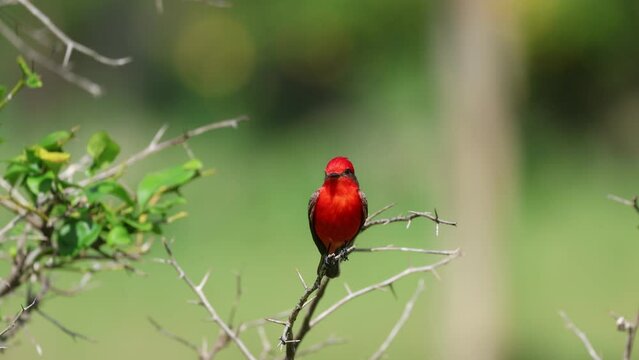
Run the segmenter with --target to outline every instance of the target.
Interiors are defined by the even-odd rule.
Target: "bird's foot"
[[[334,253],[330,254],[328,254],[328,255],[324,257],[324,262],[326,266],[330,266],[335,264],[338,260],[336,258],[336,254]]]
[[[349,254],[348,247],[344,247],[338,251],[337,256],[341,261],[347,261],[349,260],[348,257]]]

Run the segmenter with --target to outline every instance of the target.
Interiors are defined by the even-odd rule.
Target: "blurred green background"
[[[606,358],[620,358],[625,338],[616,331],[609,310],[633,317],[639,304],[637,261],[639,218],[631,209],[605,199],[610,192],[629,198],[638,191],[639,121],[639,3],[628,1],[563,0],[422,2],[412,1],[235,2],[232,8],[220,9],[195,1],[164,1],[164,12],[159,15],[152,0],[135,1],[85,2],[59,0],[35,3],[73,38],[109,56],[133,56],[134,62],[121,68],[108,68],[76,53],[72,59],[75,71],[105,86],[106,94],[97,100],[41,68],[44,89],[20,93],[0,115],[1,156],[8,159],[49,132],[81,125],[80,135],[71,147],[79,157],[91,133],[106,129],[122,146],[124,157],[146,146],[159,126],[170,124],[168,137],[208,122],[246,114],[252,119],[236,130],[224,129],[192,140],[191,149],[217,174],[197,181],[186,189],[188,218],[169,226],[176,256],[194,279],[212,269],[207,295],[223,315],[229,312],[235,293],[235,272],[242,273],[243,291],[238,316],[242,321],[271,315],[291,307],[303,291],[294,270],[298,267],[307,280],[313,276],[318,256],[307,229],[307,198],[321,184],[325,162],[337,154],[351,157],[372,210],[397,202],[393,211],[437,209],[442,217],[460,221],[459,229],[444,227],[436,238],[433,224],[417,220],[408,231],[401,225],[372,229],[357,240],[362,246],[391,244],[442,249],[461,246],[466,255],[441,270],[441,281],[425,274],[427,288],[409,321],[388,351],[388,358],[455,358],[450,347],[486,342],[488,348],[468,346],[477,358],[526,359],[574,359],[588,356],[576,337],[565,328],[557,312],[563,308]],[[205,320],[204,310],[185,303],[192,295],[169,267],[149,261],[164,254],[158,245],[140,267],[149,275],[143,278],[118,272],[98,274],[91,290],[74,298],[57,298],[46,303],[45,311],[67,326],[98,340],[96,344],[73,340],[37,315],[6,356],[9,360],[38,358],[29,336],[38,340],[47,359],[194,358],[188,349],[161,336],[147,321],[147,315],[193,342],[217,338],[217,329]],[[396,284],[397,299],[385,291],[351,302],[310,334],[306,346],[333,335],[349,341],[308,358],[368,358],[387,335],[417,283],[415,277]],[[355,290],[409,266],[437,260],[407,254],[355,254],[343,267],[343,274],[329,289],[324,306],[344,295],[343,282]],[[481,313],[493,305],[482,303],[486,291],[499,298],[482,330],[456,340],[455,315]],[[133,185],[145,172],[179,163],[187,157],[178,147],[144,161],[126,175]],[[9,85],[20,76],[14,60],[19,53],[0,38],[0,83]],[[464,158],[484,151],[495,155],[496,170],[461,177]],[[19,29],[40,29],[40,25],[19,7],[0,7],[0,18]],[[484,239],[474,225],[462,211],[467,205],[482,222],[496,228],[494,237]],[[482,179],[505,179],[504,193],[483,197]],[[465,147],[462,134],[468,128],[485,128],[504,132],[476,133],[479,140]],[[479,282],[465,283],[475,267],[494,268]],[[453,288],[480,288],[463,296],[464,306],[456,309],[461,294]],[[260,349],[255,331],[245,334],[250,348]],[[241,358],[233,345],[219,356],[224,359]],[[61,62],[65,50],[52,46],[49,55]],[[12,314],[18,303],[2,303],[2,314]],[[282,330],[276,325],[265,326],[274,341]],[[474,116],[454,119],[458,106]],[[458,186],[479,197],[459,198]],[[72,284],[77,278],[59,274],[59,281]],[[495,257],[472,256],[478,247]],[[483,108],[496,108],[496,124]],[[508,204],[493,212],[492,202]],[[468,327],[482,329],[482,322]]]

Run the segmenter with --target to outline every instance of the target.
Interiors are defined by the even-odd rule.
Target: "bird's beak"
[[[340,177],[341,174],[337,173],[330,173],[326,174],[326,177],[329,178],[335,179]]]

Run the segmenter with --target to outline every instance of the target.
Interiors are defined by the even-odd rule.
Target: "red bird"
[[[312,194],[308,206],[308,216],[311,234],[321,256],[318,273],[325,262],[327,266],[326,275],[330,278],[334,278],[340,275],[339,263],[330,261],[327,256],[338,252],[351,246],[365,222],[368,215],[368,205],[365,195],[359,188],[353,165],[346,157],[335,157],[328,162],[325,171],[324,184]]]

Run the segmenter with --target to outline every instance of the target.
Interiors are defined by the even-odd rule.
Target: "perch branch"
[[[429,265],[407,268],[401,272],[394,275],[381,282],[371,285],[349,294],[338,301],[321,313],[310,322],[311,329],[328,316],[347,303],[356,298],[373,291],[385,288],[392,285],[397,281],[412,274],[428,272],[433,272],[438,268],[443,266],[461,255],[461,251],[455,250],[453,254],[435,263]]]
[[[364,231],[369,228],[376,225],[385,225],[396,222],[407,222],[407,229],[411,224],[413,219],[420,217],[428,219],[432,221],[436,224],[436,236],[439,232],[439,226],[440,224],[452,226],[457,226],[456,222],[445,220],[440,218],[436,209],[435,209],[433,213],[429,212],[425,212],[409,211],[407,215],[401,215],[389,218],[380,219],[374,220],[373,218],[379,215],[385,211],[393,207],[393,205],[391,204],[375,212],[370,216],[367,219],[361,230]]]

